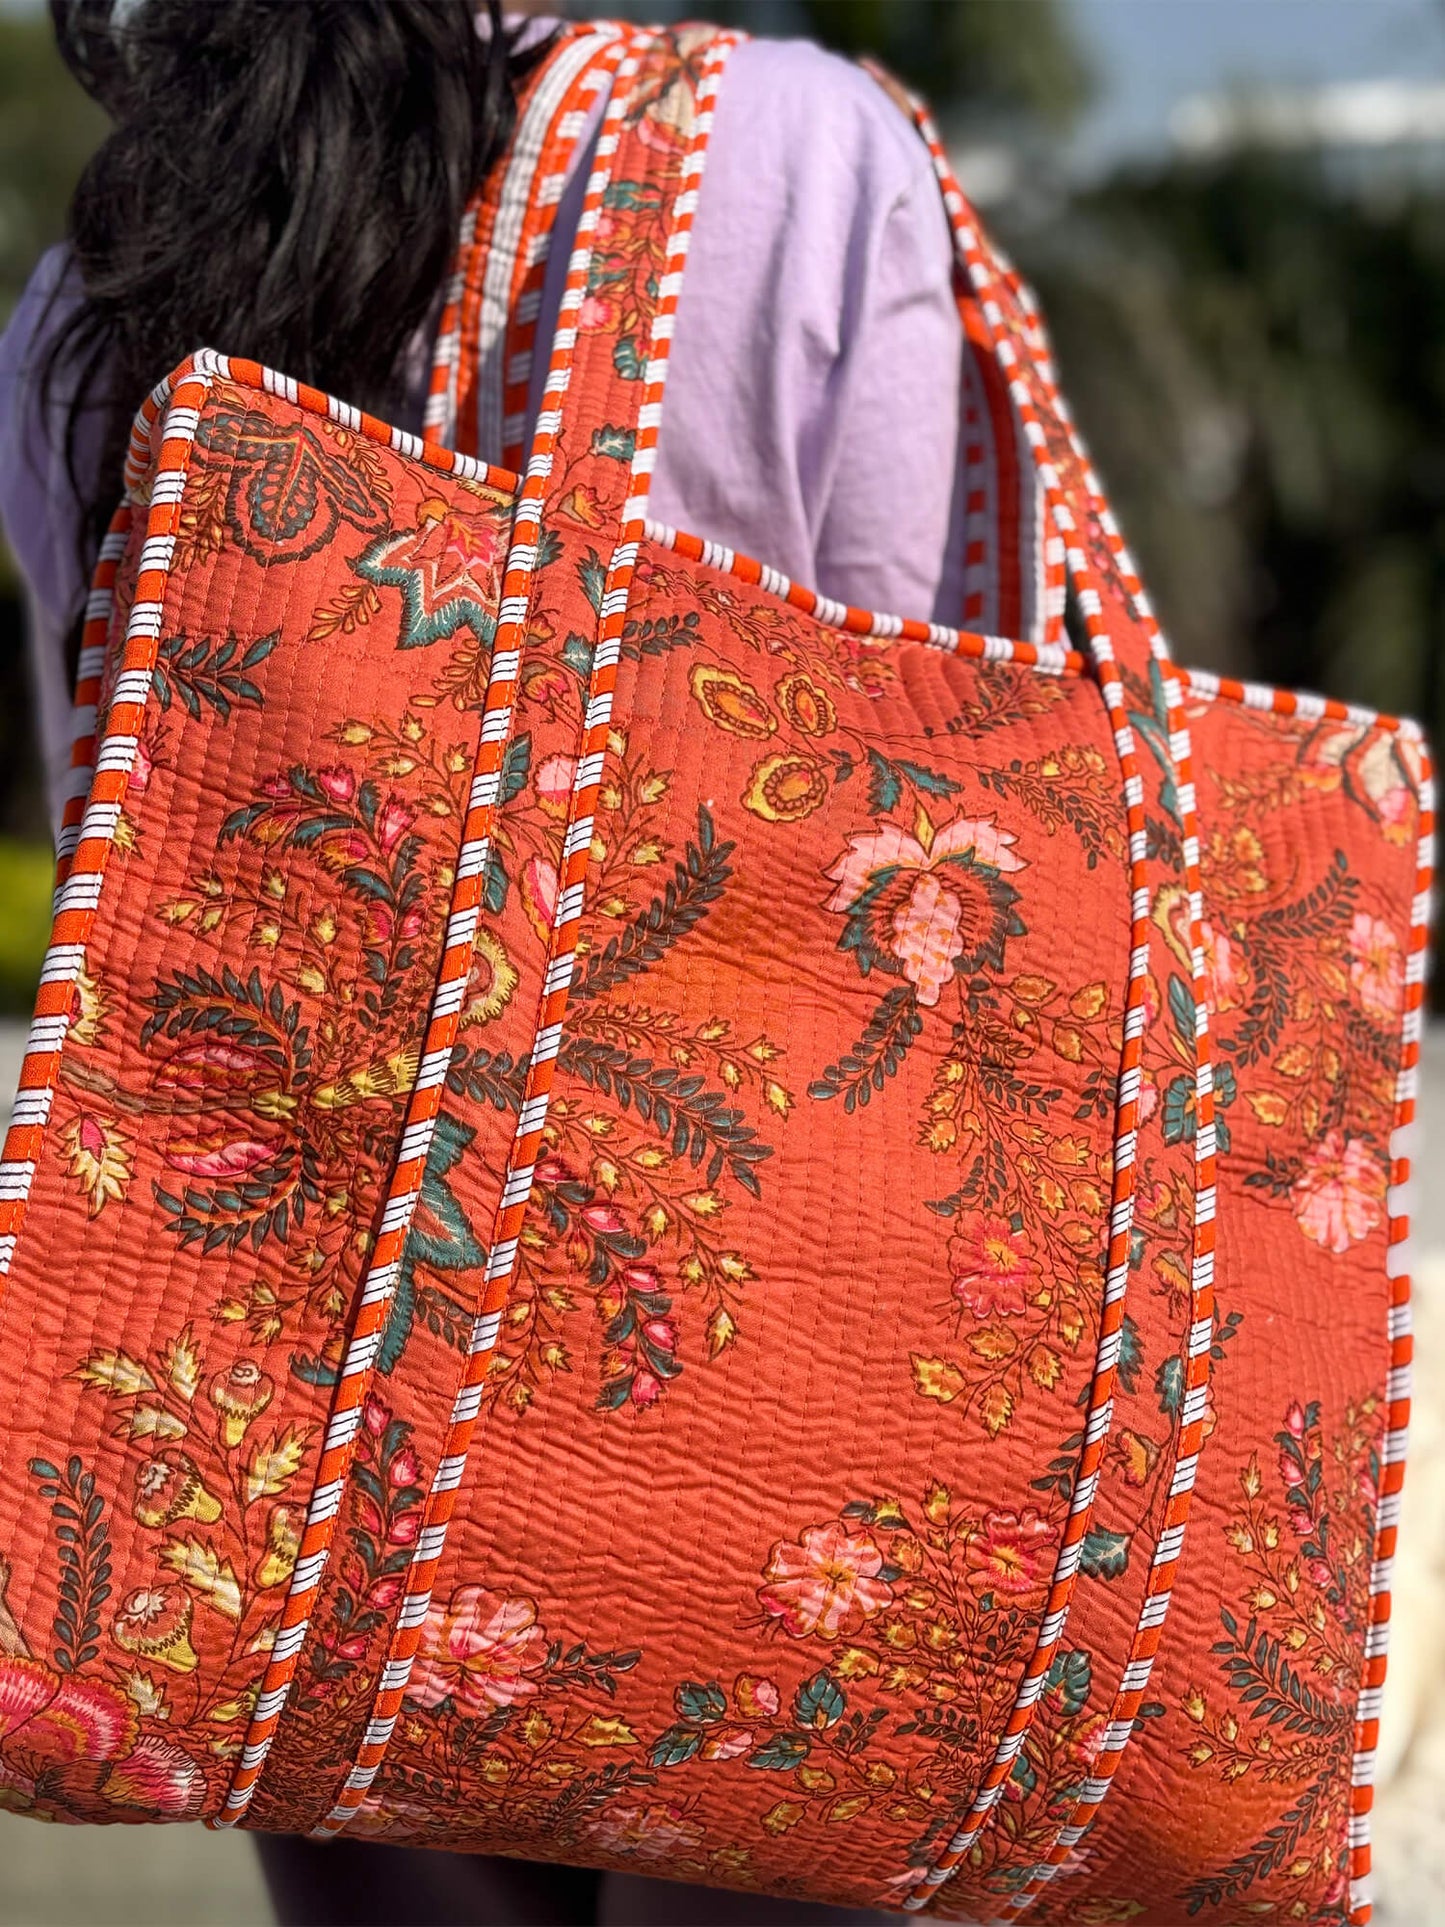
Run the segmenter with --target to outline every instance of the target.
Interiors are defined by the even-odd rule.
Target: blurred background
[[[807,33],[846,53],[873,52],[932,98],[964,185],[1042,296],[1071,401],[1182,661],[1417,715],[1445,742],[1445,0],[695,0],[691,7],[656,0],[633,17],[708,16],[764,33]],[[1400,1652],[1392,1663],[1380,1821],[1380,1917],[1393,1924],[1445,1922],[1445,1675],[1435,1654],[1445,1496],[1441,1435],[1445,1209],[1432,1195],[1421,1199],[1424,1398],[1408,1486]],[[0,1927],[56,1921],[265,1921],[269,1916],[243,1840],[128,1832],[64,1838],[0,1815]],[[0,323],[43,246],[62,235],[68,191],[104,123],[59,66],[39,0],[0,0]],[[0,550],[0,1094],[8,1094],[48,923],[50,850],[28,715],[18,582]],[[1427,1053],[1426,1107],[1445,1131],[1445,1047],[1437,1033]]]

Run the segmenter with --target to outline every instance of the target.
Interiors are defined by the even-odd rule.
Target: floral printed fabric
[[[356,1827],[377,1837],[577,1861],[858,1904],[900,1901],[937,1857],[990,1765],[1041,1631],[1076,1486],[1105,1288],[1130,921],[1127,827],[1118,755],[1097,685],[1077,658],[1041,667],[854,633],[655,537],[636,560],[570,998],[517,1267],[404,1706]],[[346,1333],[374,1243],[436,979],[487,681],[511,505],[507,490],[451,478],[259,389],[219,381],[202,411],[143,732],[0,1322],[12,1383],[0,1424],[0,1800],[51,1819],[190,1819],[221,1807],[293,1572]],[[1113,1796],[1038,1919],[1343,1918],[1350,1776],[1387,1408],[1386,1202],[1422,772],[1412,743],[1386,729],[1258,713],[1202,691],[1189,702],[1197,759],[1222,1198],[1207,1445],[1165,1645]],[[661,36],[636,77],[592,265],[485,872],[484,906],[427,1171],[363,1403],[330,1557],[252,1821],[306,1831],[331,1809],[368,1724],[468,1346],[532,1053],[611,543],[630,476],[668,201],[694,120],[698,43]],[[1182,1426],[1194,1196],[1195,1016],[1178,800],[1155,688],[1128,677],[1153,863],[1131,1263],[1108,1440],[1068,1621],[995,1810],[933,1911],[987,1916],[1027,1879],[1091,1775],[1158,1543]]]

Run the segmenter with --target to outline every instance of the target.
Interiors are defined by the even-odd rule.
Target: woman
[[[74,629],[100,533],[119,497],[123,446],[138,397],[201,342],[253,357],[418,429],[446,267],[466,196],[504,148],[514,120],[514,89],[553,32],[546,19],[501,22],[498,0],[477,21],[467,0],[140,0],[51,0],[61,52],[117,123],[76,190],[69,243],[43,257],[0,345],[0,515],[29,591],[34,675],[51,795],[57,795],[70,747],[65,639]],[[677,331],[651,511],[658,520],[707,534],[845,602],[955,623],[962,607],[962,504],[955,480],[962,357],[950,235],[925,150],[867,75],[807,44],[758,41],[738,50],[720,103]],[[579,142],[551,256],[538,338],[549,339],[588,166],[590,138]],[[176,129],[186,129],[183,169],[173,159]]]
[[[30,593],[34,677],[53,796],[68,757],[67,657],[100,533],[120,492],[122,449],[136,402],[162,374],[202,341],[253,357],[418,429],[445,271],[465,200],[508,143],[518,86],[555,31],[545,19],[503,22],[495,0],[479,21],[466,0],[51,0],[64,57],[117,123],[76,190],[69,243],[43,259],[0,346],[0,512]],[[719,109],[672,359],[668,411],[651,501],[657,519],[706,533],[842,600],[952,621],[962,609],[961,503],[955,486],[962,351],[949,233],[925,151],[867,76],[803,43],[744,45]],[[427,1921],[870,1920],[864,1913],[682,1890],[664,1882],[376,1847],[273,1841],[262,1849],[279,1915],[288,1922]],[[550,336],[602,101],[597,102],[561,205],[539,329]]]

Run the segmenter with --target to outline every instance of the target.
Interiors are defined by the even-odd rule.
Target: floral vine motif
[[[432,1606],[387,1765],[387,1787],[362,1809],[360,1825],[381,1834],[397,1826],[413,1837],[440,1830],[453,1840],[460,1811],[478,1839],[502,1846],[544,1836],[572,1843],[594,1836],[604,1852],[627,1850],[606,1843],[606,1831],[657,1837],[632,1789],[649,1787],[654,1777],[641,1759],[639,1741],[622,1719],[604,1710],[615,1698],[619,1676],[632,1670],[642,1657],[638,1651],[593,1651],[585,1643],[554,1638],[541,1623],[535,1599],[467,1582]]]
[[[312,1438],[306,1429],[263,1423],[276,1387],[259,1365],[242,1357],[224,1371],[210,1374],[191,1325],[143,1356],[103,1347],[83,1358],[74,1375],[107,1401],[114,1430],[134,1448],[128,1496],[133,1519],[153,1543],[154,1573],[121,1595],[113,1590],[110,1522],[94,1476],[76,1455],[61,1466],[36,1458],[29,1467],[54,1521],[59,1577],[49,1659],[31,1654],[3,1603],[5,1571],[0,1568],[0,1803],[57,1817],[88,1820],[123,1818],[126,1807],[177,1819],[194,1817],[207,1802],[208,1768],[238,1751],[299,1547]],[[166,1728],[202,1725],[211,1733],[207,1762],[197,1761],[166,1737]]]
[[[1416,809],[1423,771],[1420,743],[1409,735],[1370,724],[1323,719],[1304,731],[1281,732],[1279,718],[1241,708],[1240,722],[1252,725],[1268,738],[1270,753],[1268,763],[1236,773],[1214,772],[1213,779],[1220,803],[1228,810],[1260,817],[1320,795],[1341,794],[1373,821],[1385,843],[1407,844],[1415,834]],[[1293,759],[1283,752],[1292,747]]]
[[[773,1775],[781,1794],[761,1816],[760,1826],[775,1837],[802,1825],[841,1825],[872,1809],[918,1828],[905,1883],[916,1879],[950,1813],[970,1789],[1011,1702],[1015,1673],[1032,1645],[1057,1550],[1058,1528],[1031,1506],[968,1513],[935,1483],[915,1511],[890,1498],[848,1503],[838,1515],[771,1546],[755,1596],[761,1626],[793,1643],[818,1642],[825,1651],[796,1669],[786,1662],[733,1680],[684,1681],[674,1690],[675,1721],[652,1741],[650,1763],[661,1775],[694,1761]],[[1104,1731],[1103,1714],[1089,1710],[1093,1669],[1088,1654],[1073,1649],[1057,1656],[1045,1682],[1044,1699],[1054,1715],[1048,1730],[1031,1733],[1010,1777],[998,1821],[974,1863],[984,1875],[1021,1845],[1043,1846],[1058,1802],[1086,1775]],[[879,1746],[892,1719],[894,1736],[925,1741],[908,1768],[894,1767]]]
[[[396,1418],[389,1406],[373,1392],[365,1401],[347,1493],[346,1532],[325,1620],[306,1649],[308,1675],[296,1703],[305,1713],[321,1709],[339,1719],[368,1686],[360,1670],[375,1637],[389,1626],[391,1612],[401,1599],[421,1523],[425,1497],[420,1461],[412,1440],[412,1427]]]
[[[727,1215],[735,1195],[760,1196],[763,1166],[772,1153],[738,1100],[751,1092],[780,1120],[794,1101],[777,1073],[783,1050],[764,1034],[739,1036],[726,1018],[683,1019],[643,999],[647,977],[697,930],[732,881],[732,844],[719,839],[705,807],[666,881],[644,896],[637,886],[673,854],[649,824],[670,788],[667,775],[632,764],[622,736],[604,798],[606,839],[595,887],[599,915],[617,934],[594,940],[574,983],[542,1156],[534,1174],[534,1214],[523,1233],[518,1280],[489,1379],[489,1396],[524,1411],[551,1375],[573,1368],[567,1321],[582,1300],[590,1303],[603,1335],[598,1403],[604,1410],[649,1409],[683,1369],[683,1328],[678,1295],[698,1297],[704,1312],[703,1354],[716,1360],[736,1342],[743,1323],[741,1295],[755,1273],[727,1232]],[[515,1110],[520,1105],[525,1066],[478,1043],[490,1018],[482,1010],[455,1049],[447,1086],[474,1103]],[[570,759],[550,758],[531,777],[538,808],[571,791]],[[465,1326],[427,1293],[424,1310],[432,1327],[463,1343]],[[539,855],[524,865],[523,884],[548,896],[556,874]]]
[[[1379,1399],[1373,1394],[1345,1407],[1337,1426],[1328,1430],[1318,1402],[1291,1402],[1278,1433],[1273,1498],[1257,1453],[1240,1473],[1240,1500],[1225,1535],[1244,1572],[1241,1606],[1221,1611],[1223,1636],[1213,1647],[1225,1685],[1222,1697],[1205,1686],[1190,1687],[1183,1709],[1199,1732],[1186,1751],[1191,1764],[1228,1782],[1246,1777],[1278,1790],[1279,1818],[1224,1868],[1192,1882],[1185,1895],[1191,1913],[1247,1893],[1319,1918],[1343,1918],[1347,1905],[1347,1808],[1379,1483]]]
[[[156,980],[139,1038],[155,1068],[145,1094],[120,1092],[83,1057],[109,1026],[111,998],[105,982],[83,975],[76,990],[75,1051],[65,1069],[67,1103],[75,1106],[61,1127],[68,1171],[95,1214],[126,1197],[139,1133],[147,1114],[168,1120],[159,1141],[167,1174],[155,1183],[158,1202],[179,1241],[207,1252],[280,1245],[287,1263],[218,1308],[222,1319],[244,1320],[258,1340],[268,1344],[312,1313],[321,1321],[311,1350],[297,1351],[296,1368],[323,1379],[332,1371],[340,1326],[367,1260],[369,1219],[391,1155],[396,1112],[415,1076],[431,932],[444,905],[450,861],[427,825],[463,815],[470,758],[465,746],[439,734],[423,708],[410,708],[399,725],[347,721],[334,732],[343,762],[291,768],[262,780],[252,801],[233,811],[221,830],[221,849],[237,852],[157,908],[162,922],[203,934],[237,929],[255,961],[194,966]],[[498,950],[493,975],[509,990],[516,973]]]
[[[696,659],[688,672],[692,698],[711,726],[759,747],[740,800],[751,814],[780,827],[801,821],[845,789],[867,807],[868,827],[849,831],[825,870],[827,912],[841,919],[838,948],[880,994],[854,1045],[814,1075],[808,1096],[853,1112],[880,1099],[927,1027],[947,1022],[949,1040],[919,1125],[920,1141],[956,1166],[957,1182],[929,1208],[958,1222],[949,1295],[940,1306],[957,1333],[958,1351],[913,1359],[915,1389],[923,1396],[956,1401],[993,1437],[1008,1427],[1022,1399],[1063,1383],[1066,1358],[1088,1344],[1101,1286],[1100,1252],[1109,1181],[1099,1124],[1111,1115],[1119,1049],[1118,1020],[1105,982],[1067,988],[1038,974],[1008,971],[1014,944],[1027,935],[1025,881],[1030,859],[1014,822],[962,804],[960,782],[911,753],[903,757],[847,716],[842,696],[860,687],[877,693],[848,652],[857,639],[841,636],[831,651],[779,609],[736,605],[732,591],[697,577],[688,591],[758,653],[757,669]],[[991,773],[987,787],[1035,812],[1047,836],[1066,826],[1079,834],[1090,862],[1117,851],[1117,808],[1102,757],[1068,750]],[[1018,679],[981,664],[973,706],[981,730],[1049,706],[1035,689],[1025,711]],[[632,641],[640,653],[699,644],[691,628],[637,624]]]
[[[1334,852],[1316,883],[1301,892],[1293,864],[1283,875],[1254,828],[1240,824],[1213,832],[1202,848],[1206,900],[1205,955],[1211,981],[1218,1099],[1226,1107],[1236,1099],[1235,1064],[1249,1073],[1248,1106],[1262,1145],[1241,1181],[1288,1205],[1303,1236],[1338,1255],[1378,1230],[1384,1221],[1397,1042],[1405,988],[1405,957],[1400,939],[1342,852]],[[1162,891],[1154,916],[1178,954],[1184,955],[1187,910],[1179,890]],[[1176,1103],[1173,1087],[1165,1096],[1192,1137],[1192,1104]],[[1187,1001],[1182,979],[1170,983],[1170,1003]],[[1227,1153],[1231,1141],[1227,1121],[1219,1145]]]

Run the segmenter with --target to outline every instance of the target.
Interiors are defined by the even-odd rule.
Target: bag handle
[[[598,91],[609,86],[629,44],[629,35],[608,22],[596,28],[562,26],[557,41],[529,78],[510,143],[469,201],[463,216],[436,338],[422,432],[426,440],[518,470],[522,461],[521,440],[540,298],[559,199]]]
[[[1058,620],[1058,592],[1064,580],[1074,587],[1097,662],[1100,650],[1148,687],[1153,666],[1170,664],[1169,651],[1116,522],[1061,395],[1043,322],[1031,290],[993,242],[955,178],[933,121],[922,102],[871,60],[863,65],[911,119],[928,147],[953,232],[962,285],[960,300],[967,334],[989,353],[1004,378],[1040,483],[1050,535],[1051,624]]]

